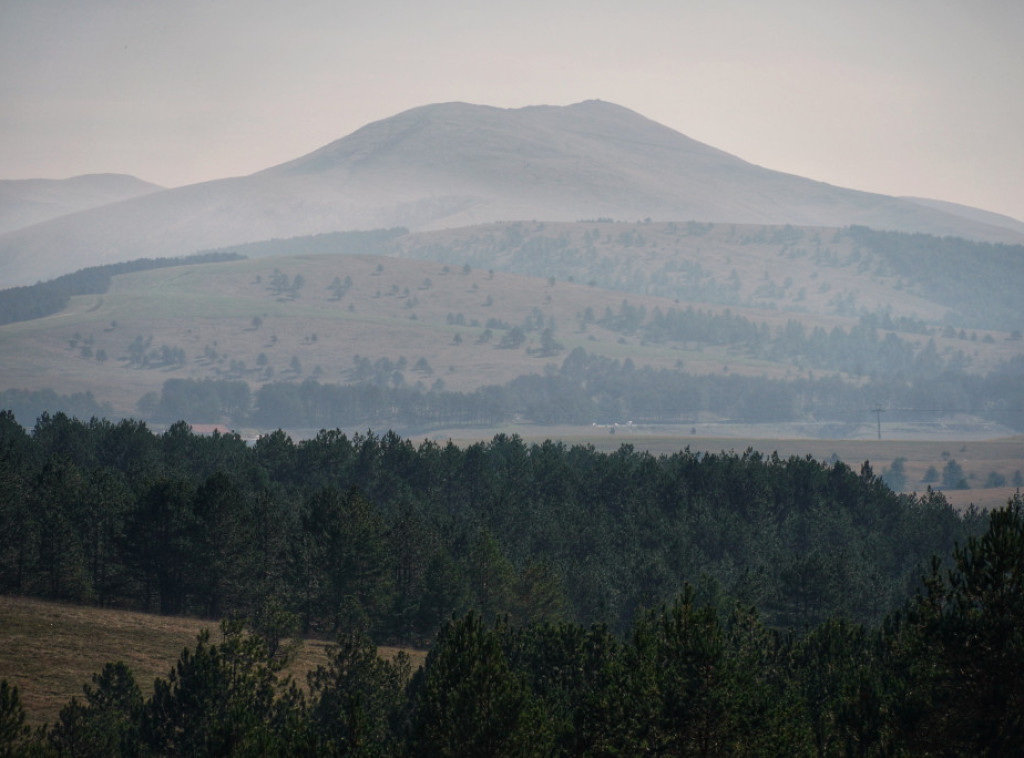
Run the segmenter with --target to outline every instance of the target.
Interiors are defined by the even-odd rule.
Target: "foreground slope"
[[[143,257],[187,255],[197,250],[281,237],[401,225],[413,229],[442,228],[499,220],[532,219],[563,221],[594,218],[842,226],[851,224],[990,240],[1020,242],[1020,232],[907,200],[839,188],[755,166],[612,104],[590,101],[566,107],[540,106],[510,110],[458,103],[424,106],[369,125],[302,158],[248,176],[220,180],[159,192],[0,235],[0,279],[10,286],[29,283],[85,266]]]

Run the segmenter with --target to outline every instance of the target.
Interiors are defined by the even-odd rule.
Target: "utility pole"
[[[885,410],[881,408],[876,408],[871,411],[876,414],[877,424],[877,434],[878,440],[881,440],[881,429],[880,422],[881,414]]]

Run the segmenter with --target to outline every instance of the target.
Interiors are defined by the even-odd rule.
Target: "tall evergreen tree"
[[[412,755],[456,756],[484,756],[544,755],[552,751],[554,737],[545,715],[532,695],[523,677],[512,669],[501,643],[501,636],[507,632],[500,621],[494,629],[488,629],[478,615],[471,613],[464,618],[454,621],[442,630],[422,670],[413,681],[411,728],[408,745]]]
[[[126,758],[143,755],[140,728],[143,704],[143,696],[130,670],[124,663],[107,663],[100,674],[92,675],[93,686],[85,685],[83,702],[74,697],[61,711],[58,721],[50,731],[50,742],[56,747],[60,754],[85,758]]]
[[[1024,498],[1018,493],[1001,509],[991,512],[988,531],[954,550],[953,565],[946,570],[936,557],[923,591],[909,607],[903,640],[914,674],[915,691],[925,698],[911,702],[904,714],[910,721],[912,749],[942,755],[1010,755],[1024,742]]]
[[[0,679],[0,758],[13,758],[20,754],[20,750],[30,734],[30,729],[25,723],[26,717],[17,686],[11,684],[5,679]]]
[[[398,744],[401,715],[405,700],[405,688],[411,675],[409,659],[403,652],[393,662],[379,658],[376,646],[367,638],[355,632],[341,634],[337,643],[328,649],[328,661],[309,674],[310,706],[309,711],[310,727],[316,755],[381,756],[392,754]]]

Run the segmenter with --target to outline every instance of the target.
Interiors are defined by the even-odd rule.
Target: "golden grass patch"
[[[213,621],[62,604],[20,597],[0,596],[0,678],[17,685],[30,724],[53,723],[64,705],[74,696],[80,696],[84,685],[109,662],[122,661],[129,666],[145,696],[152,694],[154,678],[166,677],[185,647],[194,647],[197,635],[204,629],[209,629],[214,643],[220,639],[218,624]],[[304,687],[307,673],[326,661],[329,643],[322,640],[305,640],[286,672]],[[421,665],[427,654],[422,651],[408,650],[414,667]],[[382,647],[379,653],[385,657],[394,657],[400,648]]]

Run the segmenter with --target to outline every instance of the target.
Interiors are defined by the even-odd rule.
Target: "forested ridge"
[[[1019,495],[997,514],[956,513],[939,493],[896,495],[870,470],[803,458],[689,451],[658,457],[624,446],[612,453],[552,442],[531,445],[505,434],[465,448],[397,436],[325,431],[298,444],[279,431],[248,445],[236,435],[199,436],[180,423],[157,435],[140,422],[42,416],[30,433],[7,411],[0,414],[0,591],[69,601],[227,619],[220,639],[200,638],[146,700],[125,668],[111,663],[48,731],[30,734],[20,728],[18,694],[5,684],[0,695],[0,745],[30,754],[106,755],[605,755],[618,754],[769,755],[982,754],[1001,754],[1021,736],[1024,522]],[[302,691],[279,676],[280,639],[297,630],[337,637],[338,648]],[[376,659],[374,642],[431,646],[424,669]]]

